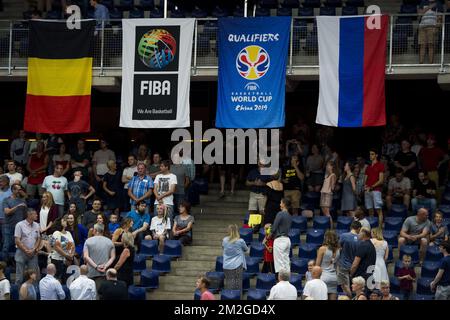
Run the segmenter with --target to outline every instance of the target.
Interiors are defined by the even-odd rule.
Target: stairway
[[[195,223],[193,229],[193,245],[189,246],[183,247],[183,256],[177,261],[172,261],[172,273],[160,276],[159,281],[160,284],[158,289],[147,293],[147,300],[193,300],[197,280],[199,276],[209,271],[214,271],[216,257],[222,255],[221,241],[227,234],[227,225],[234,224],[241,226],[247,210],[248,202],[248,191],[242,190],[236,191],[233,197],[229,196],[219,200],[219,184],[213,184],[209,186],[209,195],[201,195],[200,205],[192,208],[192,213],[195,218]]]

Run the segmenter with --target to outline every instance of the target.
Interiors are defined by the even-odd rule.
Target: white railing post
[[[393,33],[394,17],[392,14],[390,17],[390,25],[389,44],[389,50],[388,69],[388,73],[392,73],[393,72],[392,67],[393,47]]]
[[[440,68],[439,72],[442,73],[446,72],[445,71],[444,62],[445,64],[445,58],[444,60],[445,52],[445,37],[446,19],[446,15],[447,14],[443,13],[442,26],[442,31],[441,38],[442,36],[441,43],[441,55]]]
[[[244,0],[244,17],[247,17],[248,1],[248,0]]]
[[[294,22],[293,24],[294,18],[291,18],[290,35],[290,49],[289,56],[289,70],[288,74],[292,74],[293,70],[293,28]]]
[[[198,21],[199,20],[195,19],[194,34],[194,52],[193,71],[193,75],[196,75],[197,73],[197,59],[198,41]]]
[[[105,20],[102,20],[101,38],[101,50],[100,55],[101,53],[100,62],[100,76],[104,76],[104,39],[105,33],[104,35],[105,27]]]
[[[8,64],[8,75],[12,75],[12,60],[13,34],[13,21],[10,21],[9,43]]]
[[[164,18],[167,18],[167,10],[168,12],[167,8],[168,10],[167,5],[168,5],[167,0],[164,0]]]

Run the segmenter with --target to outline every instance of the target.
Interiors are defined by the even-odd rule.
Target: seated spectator
[[[264,247],[263,257],[264,257],[263,261],[263,266],[261,272],[264,273],[275,273],[274,266],[273,246],[274,240],[270,237],[271,231],[271,224],[266,224],[264,227],[265,232],[265,236],[262,243],[263,243]]]
[[[134,281],[134,277],[133,266],[135,254],[136,250],[134,244],[134,238],[132,232],[125,232],[122,236],[123,249],[120,256],[116,255],[116,261],[114,265],[114,269],[118,272],[118,280],[124,281],[128,286],[133,285]]]
[[[133,220],[132,228],[132,232],[136,242],[139,250],[142,240],[151,240],[151,233],[149,229],[150,221],[150,215],[147,211],[147,204],[143,201],[138,201],[137,204],[136,210],[133,210],[128,213],[127,217]]]
[[[369,300],[381,300],[382,296],[382,294],[380,290],[376,289],[375,289],[371,291],[369,296]]]
[[[194,222],[194,217],[190,215],[190,211],[191,207],[189,202],[183,201],[180,206],[179,209],[180,214],[174,218],[174,224],[172,230],[172,239],[179,240],[181,241],[183,245],[187,245],[192,243],[192,229]]]
[[[402,266],[397,271],[396,276],[400,283],[400,292],[403,296],[403,300],[409,300],[413,291],[413,282],[415,282],[417,277],[413,266],[411,266],[412,261],[411,256],[404,254],[402,260]]]
[[[270,293],[268,300],[297,300],[297,289],[289,282],[290,278],[290,272],[283,269],[278,272],[278,283],[271,288]]]
[[[50,252],[51,263],[55,265],[56,269],[56,278],[60,280],[63,283],[65,283],[67,277],[66,270],[68,266],[74,263],[75,247],[74,241],[72,235],[67,229],[67,216],[63,216],[56,224],[55,231],[52,236],[54,243],[53,249],[51,253]]]
[[[303,299],[311,298],[314,300],[328,300],[328,295],[327,286],[324,281],[321,280],[322,269],[318,266],[314,266],[311,272],[313,280],[306,282],[303,292]]]
[[[388,192],[386,198],[386,203],[388,210],[390,210],[394,201],[404,204],[408,209],[410,203],[411,183],[409,178],[403,176],[403,169],[397,167],[395,175],[395,178],[391,178],[388,185]]]
[[[120,226],[119,222],[118,224],[119,216],[117,213],[114,212],[110,214],[108,227],[110,234],[114,234],[115,230],[120,227]]]
[[[69,288],[70,292],[71,300],[96,300],[97,293],[96,290],[95,282],[87,277],[88,271],[88,267],[85,265],[80,265],[80,275],[71,283]]]
[[[449,234],[447,226],[443,224],[443,214],[439,211],[437,211],[434,215],[433,223],[432,224],[430,228],[430,245],[433,246],[433,245],[440,246],[444,241],[448,241],[448,238]]]
[[[365,290],[365,288],[366,282],[364,278],[360,276],[359,276],[352,279],[352,287],[351,285],[352,292],[356,293],[355,294],[354,298],[351,300],[367,300],[367,298],[364,292]]]
[[[88,211],[83,214],[82,223],[82,224],[87,230],[91,229],[96,222],[97,220],[97,216],[103,212],[101,212],[102,204],[102,203],[100,199],[94,199],[92,206],[92,210]]]
[[[428,173],[424,170],[420,170],[418,174],[418,181],[414,184],[413,197],[411,201],[413,212],[416,213],[418,209],[422,206],[424,206],[431,209],[432,212],[435,212],[437,206],[436,201],[436,185],[434,181],[429,180]]]
[[[393,296],[390,292],[390,285],[389,281],[383,280],[382,280],[380,285],[380,289],[382,294],[381,300],[399,300],[397,297]]]
[[[420,263],[422,263],[425,257],[426,251],[428,244],[428,236],[430,231],[431,223],[428,219],[428,210],[424,208],[420,208],[417,212],[416,216],[408,217],[404,222],[400,234],[398,245],[399,251],[404,244],[409,245],[414,244],[420,246]]]
[[[106,280],[101,283],[98,289],[99,300],[128,300],[128,291],[127,284],[123,281],[117,280],[117,272],[114,268],[109,268],[106,273]]]
[[[203,276],[197,280],[197,281],[196,285],[199,290],[201,294],[201,296],[200,300],[216,300],[214,295],[208,290],[210,285],[210,283],[209,279]]]
[[[41,300],[64,300],[66,297],[65,293],[60,282],[54,277],[56,273],[56,268],[54,264],[49,264],[47,267],[47,275],[39,281],[39,289]]]
[[[11,294],[10,287],[10,283],[8,279],[6,278],[5,273],[4,274],[7,265],[4,261],[0,261],[0,301],[3,300],[10,300]]]
[[[111,238],[111,234],[109,230],[109,224],[105,215],[103,214],[105,213],[99,213],[97,216],[96,224],[99,224],[103,226],[104,230],[103,235],[108,238]],[[88,238],[89,238],[94,236],[94,229],[93,227],[89,229],[88,234]]]
[[[158,205],[157,208],[157,216],[153,217],[151,221],[150,229],[153,240],[158,240],[159,244],[159,252],[162,253],[163,251],[165,240],[169,238],[169,234],[171,227],[170,221],[167,208],[165,205]]]
[[[32,269],[29,269],[24,272],[24,281],[20,288],[19,293],[19,300],[37,300],[37,294],[36,290],[35,285],[37,279],[37,275],[36,270]]]
[[[370,231],[371,230],[371,226],[369,222],[366,218],[366,216],[364,210],[360,207],[358,207],[355,212],[354,221],[358,221],[361,225],[361,228],[364,228]]]

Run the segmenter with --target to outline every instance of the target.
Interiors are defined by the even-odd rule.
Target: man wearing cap
[[[423,147],[419,153],[419,159],[421,166],[421,168],[428,172],[428,176],[429,180],[434,182],[438,188],[439,182],[438,167],[440,163],[443,159],[445,155],[443,151],[439,148],[435,146],[436,142],[435,136],[432,134],[428,134],[426,143],[427,143],[426,147]]]

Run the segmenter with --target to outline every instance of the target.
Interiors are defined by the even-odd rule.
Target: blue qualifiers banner
[[[216,127],[223,128],[268,128],[283,127],[285,123],[285,80],[291,17],[257,17],[255,18],[220,18],[218,24],[219,36],[218,41],[219,53],[218,99],[217,104]]]

